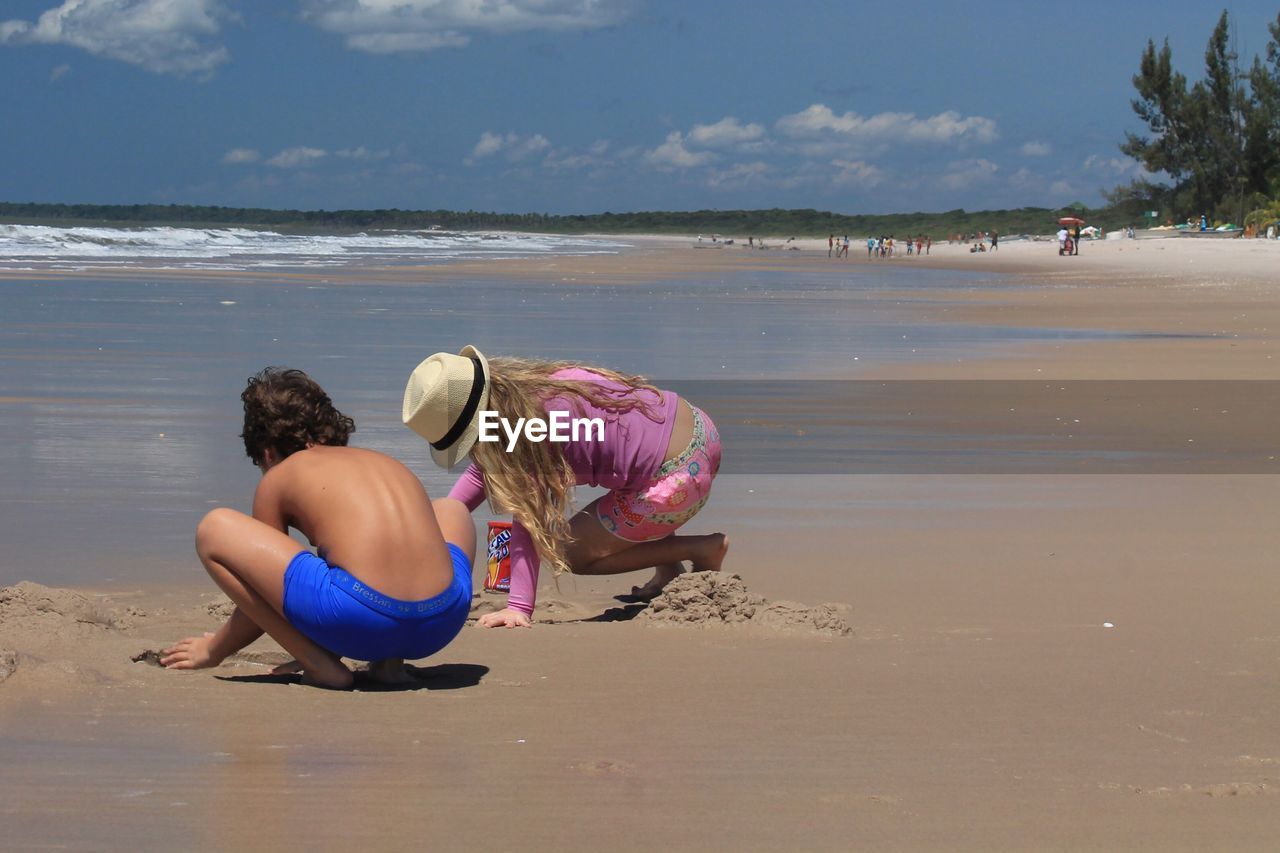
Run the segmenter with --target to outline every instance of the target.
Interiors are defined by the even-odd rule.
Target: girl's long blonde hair
[[[550,441],[534,442],[521,439],[508,454],[502,442],[477,442],[469,453],[484,473],[489,504],[495,513],[510,513],[529,533],[540,558],[552,566],[556,575],[571,570],[566,557],[566,547],[572,540],[568,517],[576,478],[560,444]],[[645,391],[661,393],[644,378],[568,361],[548,361],[507,357],[490,358],[489,408],[513,424],[519,418],[547,419],[546,401],[557,396],[573,403],[576,398],[613,414],[623,414],[637,409],[656,422],[659,418],[636,392]],[[630,392],[624,397],[589,380],[555,379],[551,374],[571,368],[583,369],[625,387]]]

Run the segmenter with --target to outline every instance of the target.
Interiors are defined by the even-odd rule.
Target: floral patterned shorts
[[[604,528],[618,537],[629,541],[638,542],[662,539],[672,534],[696,514],[706,502],[721,461],[721,441],[716,427],[704,412],[689,403],[694,419],[693,436],[688,446],[677,456],[663,464],[648,483],[639,490],[627,491],[614,490],[600,498],[596,505],[596,516]]]

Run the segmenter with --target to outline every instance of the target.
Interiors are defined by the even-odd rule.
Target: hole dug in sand
[[[851,609],[848,605],[832,603],[810,606],[788,601],[770,602],[762,596],[749,592],[740,575],[715,572],[693,572],[676,578],[636,617],[637,621],[658,624],[679,624],[701,626],[724,624],[737,624],[763,627],[774,631],[842,636],[850,635],[853,631],[843,615]]]

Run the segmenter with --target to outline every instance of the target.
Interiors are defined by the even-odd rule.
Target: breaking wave
[[[341,235],[289,234],[244,228],[214,228],[146,227],[140,228],[64,227],[0,224],[0,268],[79,268],[140,266],[205,269],[237,269],[283,267],[324,267],[377,264],[404,264],[475,258],[517,258],[542,255],[614,254],[626,245],[601,239],[499,232],[399,231],[372,231]]]

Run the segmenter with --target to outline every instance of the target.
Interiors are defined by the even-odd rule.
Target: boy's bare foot
[[[336,657],[325,657],[320,659],[315,667],[303,668],[302,683],[306,685],[332,689],[345,690],[349,689],[353,686],[354,680],[353,673]]]
[[[302,684],[333,689],[348,689],[354,684],[354,676],[338,657],[326,655],[320,658],[314,667],[309,668],[296,659],[275,667],[270,671],[270,675],[302,674]]]
[[[403,659],[393,658],[379,661],[371,662],[367,671],[369,678],[376,683],[387,685],[402,685],[416,683],[416,680],[405,666]]]
[[[720,533],[704,535],[697,546],[697,550],[691,557],[694,571],[719,571],[729,548],[729,541],[727,535]]]

